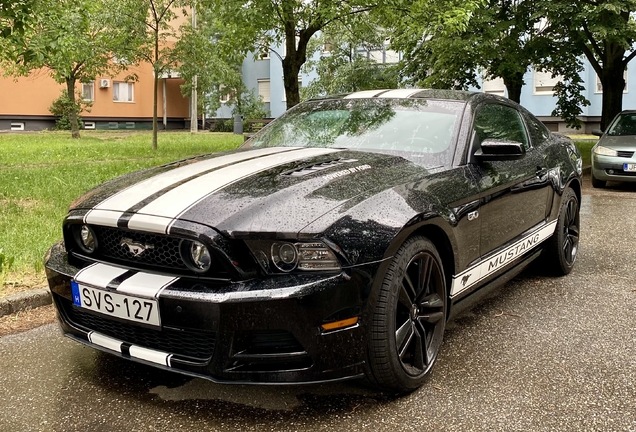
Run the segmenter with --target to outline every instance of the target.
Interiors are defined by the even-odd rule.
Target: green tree
[[[29,24],[32,12],[31,7],[31,0],[0,0],[0,38],[5,38],[17,37],[23,34],[25,29]]]
[[[184,97],[191,97],[193,88],[193,77],[197,76],[197,89],[200,96],[198,100],[198,112],[215,112],[220,106],[220,96],[229,94],[229,103],[235,103],[245,91],[241,76],[242,54],[231,47],[223,47],[223,44],[228,42],[228,38],[224,38],[225,26],[213,14],[211,9],[202,7],[202,3],[197,2],[197,24],[195,29],[190,21],[182,27],[180,37],[175,46],[173,55],[178,61],[175,68],[186,83],[180,88]]]
[[[301,90],[302,99],[323,95],[343,93],[382,88],[397,88],[399,83],[398,69],[396,64],[388,64],[377,61],[369,57],[370,53],[382,53],[385,47],[387,35],[365,17],[359,15],[352,19],[348,27],[336,23],[324,32],[310,44],[309,52],[321,52],[319,58],[310,60],[302,67],[306,71],[315,70],[318,75],[318,79],[314,80]]]
[[[629,63],[636,55],[636,22],[634,18],[636,11],[636,0],[599,0],[595,1],[567,0],[536,0],[537,6],[543,10],[549,24],[549,34],[554,40],[572,43],[576,48],[572,53],[572,62],[580,62],[578,58],[582,53],[592,66],[599,78],[603,88],[601,127],[605,129],[614,117],[622,110],[623,94],[625,83],[623,75]]]
[[[78,108],[70,110],[71,133],[74,138],[80,138],[77,114],[80,110],[76,99],[76,86],[78,82],[89,82],[97,76],[117,67],[109,62],[113,54],[119,52],[122,46],[127,46],[127,37],[115,27],[111,10],[101,0],[40,0],[34,4],[30,18],[33,24],[24,28],[21,37],[0,39],[0,49],[4,69],[16,75],[25,75],[35,69],[44,68],[49,70],[50,74],[57,82],[65,84],[70,103]]]
[[[141,61],[149,63],[152,67],[154,75],[153,96],[153,125],[152,148],[157,149],[158,120],[157,116],[158,104],[158,89],[159,81],[163,75],[176,68],[179,60],[175,47],[177,42],[182,36],[184,29],[188,24],[180,25],[179,17],[186,14],[187,9],[191,6],[191,2],[187,0],[149,0],[141,2],[137,0],[110,0],[112,9],[123,11],[118,18],[118,24],[132,38],[125,58],[130,62],[136,62]]]
[[[346,1],[328,0],[305,1],[291,0],[209,0],[208,6],[213,13],[227,27],[223,37],[228,41],[221,46],[227,49],[238,50],[245,55],[248,51],[268,49],[274,42],[284,45],[285,53],[274,53],[282,58],[283,76],[287,105],[289,109],[300,102],[298,75],[308,56],[308,45],[312,37],[335,22],[346,22],[352,17],[369,11],[375,7],[375,3],[368,0],[350,0]]]
[[[552,114],[563,117],[570,125],[577,127],[580,123],[577,117],[581,112],[581,106],[590,103],[580,94],[584,90],[580,73],[583,66],[573,53],[575,48],[569,39],[556,40],[550,36],[545,18],[545,11],[533,0],[485,0],[481,3],[475,3],[465,26],[458,22],[450,26],[445,24],[442,17],[434,17],[432,26],[427,19],[415,24],[426,37],[413,33],[407,36],[398,36],[393,42],[394,46],[405,53],[402,72],[405,77],[412,82],[426,87],[466,89],[471,86],[479,87],[480,78],[487,79],[502,78],[510,99],[520,103],[522,89],[525,84],[524,76],[531,67],[562,78],[555,88],[555,93],[558,99],[557,108]]]

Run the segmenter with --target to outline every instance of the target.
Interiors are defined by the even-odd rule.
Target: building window
[[[120,82],[113,82],[113,102],[134,102],[134,83]]]
[[[261,97],[263,101],[264,102],[270,102],[271,98],[270,93],[271,93],[270,88],[270,81],[269,79],[266,79],[262,80],[258,80],[258,91],[259,97]]]
[[[596,73],[595,76],[596,78],[595,93],[599,94],[603,93],[603,89],[602,84],[598,75]],[[628,93],[628,75],[627,70],[625,70],[623,76],[625,83],[625,85],[623,93]]]
[[[23,122],[11,122],[10,126],[10,130],[13,131],[24,131],[25,129],[25,123]]]
[[[491,80],[484,79],[482,83],[482,88],[483,92],[489,94],[493,94],[501,96],[505,96],[505,89],[506,91],[505,85],[503,79],[499,77],[500,78],[490,79]]]
[[[563,79],[559,76],[553,77],[552,73],[548,71],[540,71],[534,70],[534,94],[539,95],[548,95],[552,96],[554,93],[554,86]]]
[[[94,83],[95,82],[91,81],[86,83],[82,83],[82,99],[85,101],[94,101]]]

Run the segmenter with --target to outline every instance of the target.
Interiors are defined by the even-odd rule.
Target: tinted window
[[[298,105],[264,129],[244,146],[249,147],[323,147],[344,148],[396,154],[427,165],[446,165],[451,162],[460,116],[464,106],[464,102],[415,99],[348,99],[312,101]]]
[[[621,114],[617,117],[608,130],[607,133],[609,135],[621,136],[626,135],[636,135],[636,113],[624,113],[626,114]]]
[[[528,148],[528,141],[524,125],[518,111],[512,108],[503,105],[493,104],[486,104],[479,109],[475,117],[474,124],[474,128],[479,144],[486,140],[495,140],[517,142],[524,144],[524,147]]]

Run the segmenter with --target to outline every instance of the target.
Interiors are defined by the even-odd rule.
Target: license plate
[[[636,172],[636,164],[632,163],[624,163],[623,168],[624,171],[629,172]]]
[[[72,280],[71,284],[73,300],[74,305],[82,308],[87,309],[109,316],[154,326],[160,326],[158,303],[156,299],[141,298],[93,288],[88,286],[82,285]]]

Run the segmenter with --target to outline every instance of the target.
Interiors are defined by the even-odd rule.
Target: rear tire
[[[373,312],[369,338],[368,357],[372,381],[384,391],[402,393],[410,392],[420,387],[434,364],[441,346],[446,321],[447,303],[447,292],[444,271],[441,258],[432,242],[426,238],[418,236],[408,239],[395,254],[386,274]]]
[[[548,241],[545,259],[545,263],[550,273],[560,276],[567,275],[572,271],[578,252],[580,226],[579,203],[577,196],[571,188],[564,190],[558,220],[554,234]]]
[[[592,172],[591,176],[592,186],[595,188],[604,188],[606,185],[606,181],[600,180],[596,178],[595,177]]]

